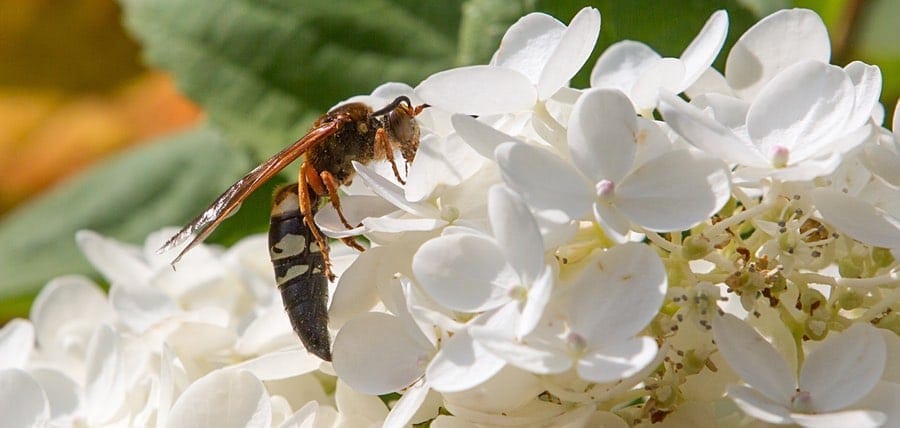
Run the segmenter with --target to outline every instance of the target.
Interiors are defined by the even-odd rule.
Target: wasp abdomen
[[[305,224],[299,208],[298,185],[295,183],[278,189],[275,193],[269,231],[269,249],[278,287],[281,293],[284,306],[293,328],[308,351],[327,361],[331,361],[330,338],[327,327],[328,319],[327,305],[328,293],[328,280],[325,273],[325,260],[311,228]],[[312,200],[313,210],[318,205],[317,200]],[[314,192],[310,192],[312,198],[317,199]]]

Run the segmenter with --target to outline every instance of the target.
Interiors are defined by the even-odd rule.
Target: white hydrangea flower
[[[600,13],[595,9],[586,7],[577,14],[567,27],[551,16],[540,13],[532,13],[520,19],[504,35],[500,49],[495,53],[490,65],[463,67],[434,74],[420,84],[416,89],[416,94],[432,106],[451,112],[480,115],[523,112],[532,110],[536,104],[547,100],[563,88],[586,62],[596,42],[600,28]]]
[[[728,167],[719,160],[698,155],[686,150],[673,150],[653,156],[643,164],[635,165],[638,134],[635,114],[628,99],[619,91],[604,89],[592,89],[584,93],[575,105],[568,129],[569,148],[572,154],[571,164],[542,148],[520,143],[503,143],[497,149],[497,158],[507,184],[522,195],[535,210],[542,213],[560,212],[564,217],[555,216],[557,221],[580,220],[590,211],[609,237],[623,243],[633,224],[652,231],[667,231],[687,229],[708,218],[725,204],[729,196]],[[539,171],[531,168],[538,163],[544,166]]]
[[[659,90],[664,89],[673,93],[681,93],[695,83],[710,67],[724,44],[728,28],[728,18],[726,10],[719,10],[711,15],[700,32],[683,52],[680,58],[663,58],[650,47],[642,43],[634,41],[624,41],[615,43],[608,47],[598,59],[591,73],[591,87],[618,89],[624,93],[635,103],[635,109],[647,118],[657,105]]]
[[[172,270],[168,256],[154,254],[171,229],[151,234],[143,246],[128,245],[85,231],[76,236],[84,254],[111,286],[108,294],[86,277],[66,276],[49,282],[34,302],[29,320],[15,320],[0,329],[0,415],[15,425],[253,426],[308,427],[429,425],[436,427],[513,426],[687,426],[698,422],[727,426],[767,423],[813,426],[894,426],[900,421],[900,291],[900,198],[896,198],[900,175],[900,113],[895,113],[892,132],[880,127],[879,69],[856,61],[843,68],[829,65],[828,35],[819,16],[803,8],[776,12],[747,31],[730,51],[724,75],[710,68],[729,27],[725,11],[716,12],[679,58],[662,58],[648,46],[628,41],[615,44],[594,64],[590,89],[570,88],[568,82],[588,60],[599,33],[600,12],[585,7],[566,25],[545,14],[527,14],[508,30],[490,64],[438,72],[414,88],[391,82],[352,100],[379,106],[400,95],[433,105],[416,118],[422,131],[417,158],[399,181],[388,164],[354,165],[358,177],[341,201],[349,219],[362,225],[347,231],[329,205],[315,216],[318,226],[331,237],[365,235],[371,247],[361,254],[336,244],[330,253],[338,279],[330,288],[329,329],[335,335],[332,366],[307,353],[292,332],[275,285],[264,237],[249,237],[228,250],[200,244]]]
[[[778,424],[796,423],[802,426],[843,426],[876,427],[885,423],[886,415],[876,410],[866,410],[866,403],[857,403],[872,390],[882,376],[886,359],[885,343],[877,329],[858,323],[838,336],[827,340],[807,356],[798,377],[793,374],[785,362],[770,345],[749,326],[734,316],[727,315],[714,321],[713,332],[720,350],[730,365],[749,386],[733,385],[728,388],[728,395],[748,414],[765,421]],[[845,410],[855,405],[863,408],[858,410]]]

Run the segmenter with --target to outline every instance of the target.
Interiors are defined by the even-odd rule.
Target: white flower
[[[547,100],[567,84],[587,60],[596,42],[600,27],[600,13],[595,9],[585,7],[573,18],[568,27],[546,14],[532,13],[520,19],[507,31],[490,65],[462,67],[434,74],[420,84],[416,89],[416,94],[429,104],[451,112],[479,115],[483,115],[529,111],[539,102]]]
[[[544,262],[544,248],[539,228],[528,209],[516,195],[501,186],[495,186],[489,193],[489,211],[494,237],[462,231],[447,234],[424,243],[413,259],[413,273],[425,291],[441,305],[452,310],[462,312],[481,312],[507,305],[516,307],[515,336],[521,337],[531,332],[537,324],[550,297],[556,272]]]
[[[728,396],[734,400],[743,411],[756,418],[775,424],[796,423],[803,426],[881,426],[885,421],[885,415],[879,411],[867,410],[865,401],[859,401],[875,387],[883,372],[886,359],[885,343],[877,330],[864,324],[855,324],[839,336],[828,339],[806,357],[798,377],[794,375],[777,351],[740,319],[728,314],[714,320],[713,329],[716,342],[731,368],[741,376],[747,386],[733,385],[728,388]]]
[[[627,95],[641,114],[646,117],[657,106],[659,90],[663,88],[673,93],[680,93],[692,85],[711,65],[724,44],[728,28],[728,16],[726,11],[721,10],[712,14],[700,32],[678,58],[663,58],[650,47],[642,43],[634,41],[624,41],[615,43],[608,47],[598,59],[591,73],[591,87],[618,89]]]
[[[751,100],[757,95],[768,82],[783,70],[797,63],[807,60],[812,60],[822,63],[828,63],[830,59],[830,41],[825,25],[816,13],[807,9],[789,9],[778,11],[764,18],[746,31],[734,45],[727,58],[725,76],[729,87],[741,98]]]
[[[815,200],[816,206],[825,220],[853,238],[870,245],[894,249],[900,249],[900,219],[889,213],[863,200],[832,189],[821,188],[813,191],[812,195]]]
[[[693,145],[732,164],[745,167],[735,173],[746,181],[756,181],[766,176],[786,181],[801,181],[832,173],[840,163],[842,155],[870,138],[872,130],[866,126],[877,104],[881,85],[879,68],[856,61],[842,68],[828,64],[827,33],[824,38],[825,48],[821,46],[824,29],[818,16],[808,11],[794,10],[773,14],[748,31],[729,56],[729,81],[744,99],[722,94],[713,94],[695,97],[690,105],[668,91],[661,94],[660,110],[667,124]],[[702,112],[705,107],[712,115]]]
[[[503,143],[497,149],[497,158],[505,180],[512,189],[521,194],[527,203],[541,215],[549,216],[559,221],[582,219],[590,211],[609,237],[623,243],[633,224],[652,231],[669,231],[686,229],[708,218],[722,207],[729,197],[728,167],[720,161],[684,150],[674,150],[660,154],[639,165],[634,165],[638,137],[635,114],[628,99],[617,90],[592,89],[585,92],[575,105],[570,122],[568,140],[574,166],[544,149],[520,143]]]
[[[628,377],[644,368],[657,354],[658,349],[654,340],[648,337],[636,337],[656,314],[666,293],[666,281],[664,267],[656,254],[644,244],[626,243],[601,253],[587,262],[583,273],[570,289],[565,320],[549,319],[528,336],[518,340],[507,328],[488,325],[471,327],[470,332],[474,338],[497,356],[518,367],[539,374],[561,373],[574,367],[582,379],[598,382],[610,382]],[[503,320],[514,319],[500,310],[494,317]]]

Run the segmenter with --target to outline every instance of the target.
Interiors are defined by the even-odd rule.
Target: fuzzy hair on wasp
[[[206,209],[167,241],[157,252],[162,253],[188,242],[172,262],[173,267],[186,252],[203,241],[257,189],[276,174],[299,158],[304,157],[295,187],[283,188],[276,192],[270,227],[270,253],[277,276],[281,274],[278,284],[292,324],[304,343],[318,341],[317,345],[307,345],[308,349],[323,359],[330,360],[330,347],[327,334],[327,314],[322,311],[326,302],[316,307],[314,319],[303,320],[294,318],[305,316],[297,296],[307,288],[313,288],[309,296],[319,300],[327,299],[327,292],[306,285],[322,282],[317,276],[333,281],[328,241],[313,220],[320,198],[327,197],[345,227],[352,229],[341,208],[338,187],[352,183],[355,172],[352,161],[365,164],[378,160],[388,160],[397,180],[403,183],[393,152],[398,149],[407,166],[413,161],[419,144],[420,130],[415,118],[427,105],[414,106],[407,96],[399,96],[381,109],[375,110],[364,103],[354,102],[339,105],[317,119],[304,136],[255,168],[227,189]],[[285,245],[286,239],[312,238],[314,245],[307,239],[300,245]],[[362,251],[363,247],[352,238],[342,238],[347,245]],[[283,201],[296,195],[296,211]],[[276,217],[293,216],[298,221],[276,222]],[[309,275],[289,276],[293,266],[293,271],[308,270]],[[312,253],[321,254],[321,269],[316,269],[317,260]]]

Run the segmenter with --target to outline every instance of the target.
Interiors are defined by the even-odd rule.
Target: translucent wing
[[[176,247],[185,241],[192,235],[197,234],[172,262],[173,265],[179,261],[185,253],[208,237],[216,228],[223,221],[239,207],[242,201],[269,179],[302,155],[312,147],[322,142],[339,131],[343,125],[352,119],[344,115],[337,115],[332,121],[326,122],[312,130],[294,143],[255,168],[231,186],[222,194],[204,211],[168,240],[156,253],[162,253]]]

